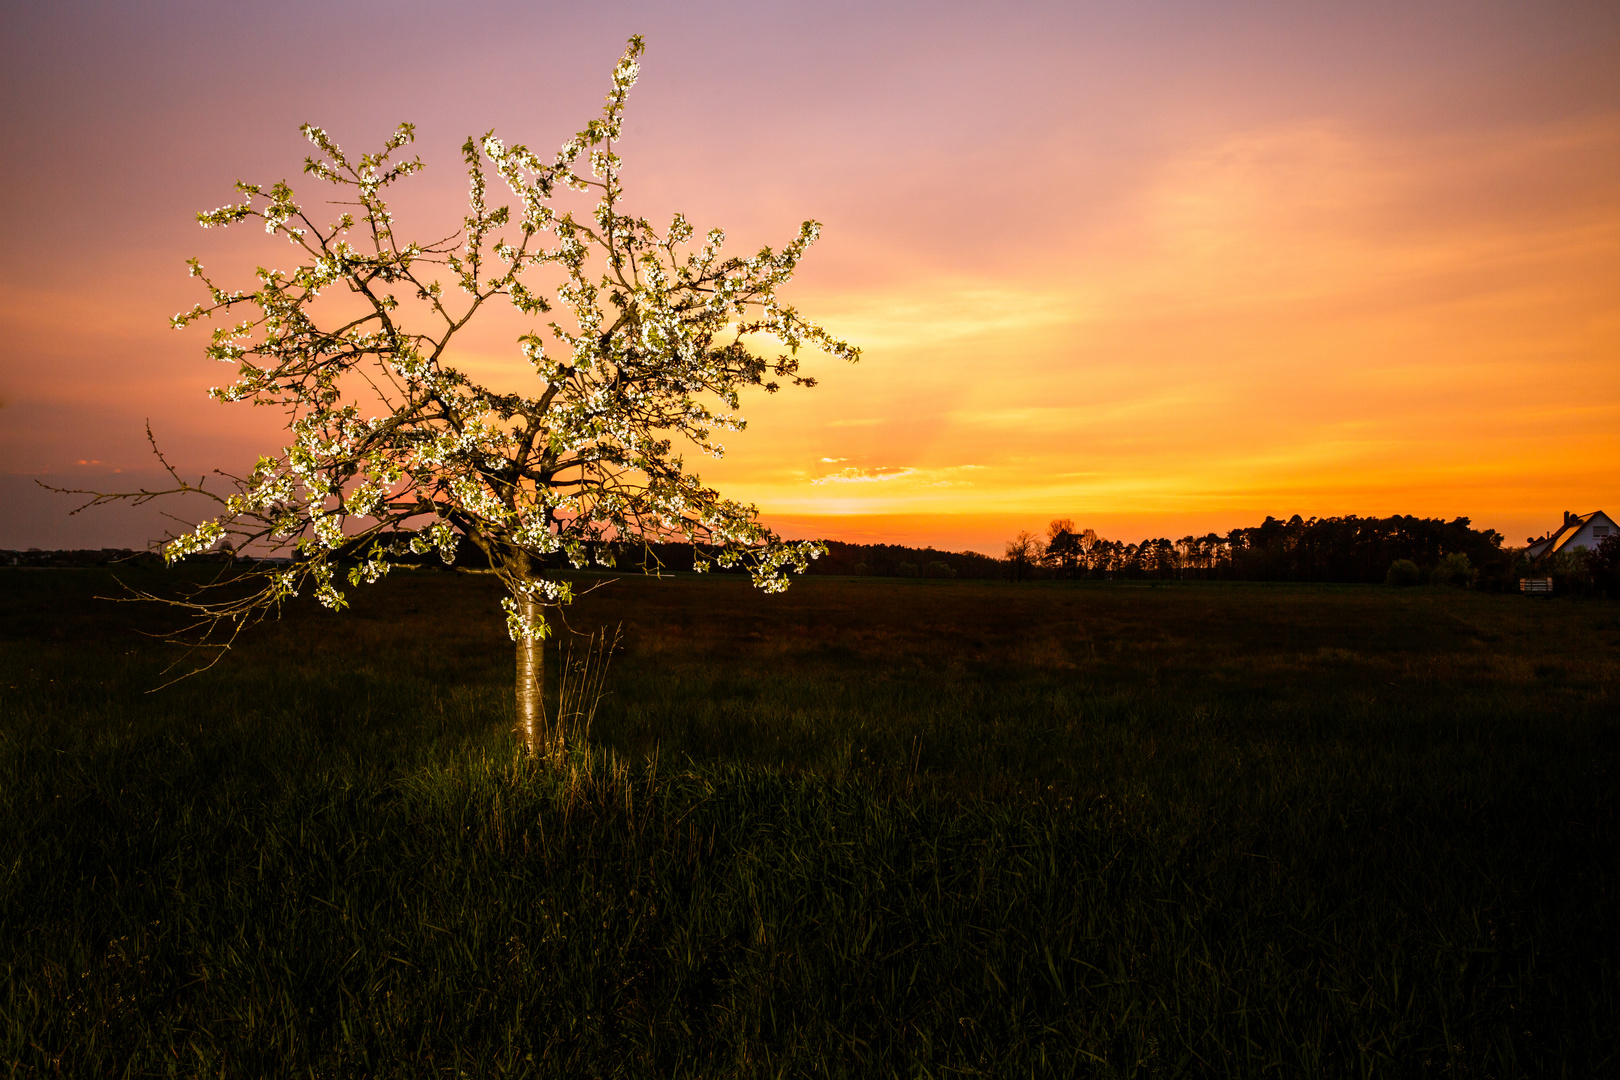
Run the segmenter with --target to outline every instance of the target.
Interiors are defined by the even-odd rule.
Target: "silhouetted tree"
[[[1021,531],[1005,546],[1005,555],[1009,577],[1014,581],[1021,581],[1030,577],[1033,569],[1043,555],[1043,547],[1039,538],[1028,531]]]
[[[1050,524],[1042,558],[1043,562],[1054,569],[1060,578],[1073,578],[1079,575],[1082,555],[1081,538],[1076,532],[1072,519],[1055,519]]]

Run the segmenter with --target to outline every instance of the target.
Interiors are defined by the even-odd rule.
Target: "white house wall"
[[[1602,539],[1609,535],[1616,535],[1616,525],[1607,515],[1600,512],[1576,530],[1572,536],[1560,543],[1557,550],[1561,552],[1572,552],[1578,548],[1595,549]],[[1598,528],[1604,530],[1602,533],[1597,532]]]

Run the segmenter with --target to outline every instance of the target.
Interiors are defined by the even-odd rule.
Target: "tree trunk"
[[[545,730],[545,720],[543,704],[543,640],[537,638],[519,638],[516,644],[516,732],[521,736],[530,757],[537,756]],[[540,616],[540,606],[531,599],[521,597],[516,600],[521,615],[528,625],[536,625]]]

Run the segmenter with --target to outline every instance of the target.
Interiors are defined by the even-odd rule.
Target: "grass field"
[[[624,580],[595,591],[569,614],[575,630],[623,626],[587,759],[559,772],[522,762],[509,735],[512,657],[489,581],[409,572],[367,592],[341,617],[299,605],[217,668],[154,695],[168,648],[133,631],[163,627],[165,611],[93,601],[113,586],[99,570],[0,570],[0,1074],[8,1076],[1620,1076],[1619,605],[1417,588],[808,579],[771,598],[732,578]]]

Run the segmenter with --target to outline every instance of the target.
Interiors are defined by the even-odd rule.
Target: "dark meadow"
[[[137,632],[173,625],[162,608],[104,603],[116,573],[145,588],[173,580],[157,569],[0,569],[0,1057],[11,1075],[1057,1075],[1612,1075],[1620,972],[1615,785],[1620,609],[1604,599],[1536,599],[1457,588],[1215,582],[809,578],[773,598],[732,576],[577,577],[590,591],[547,650],[551,685],[595,630],[618,634],[599,699],[564,703],[590,716],[589,747],[556,770],[523,759],[511,735],[511,658],[493,580],[402,570],[338,617],[300,601],[212,669],[152,694],[174,649]]]

